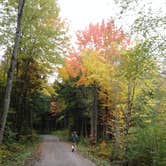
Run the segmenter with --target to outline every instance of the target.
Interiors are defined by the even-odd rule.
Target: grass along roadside
[[[105,143],[104,142],[95,146],[90,146],[90,144],[85,142],[89,142],[84,138],[81,138],[80,143],[79,141],[78,149],[84,156],[89,158],[95,163],[98,165],[103,166],[110,166],[110,162],[109,162],[108,158],[110,151],[110,149],[105,147]]]

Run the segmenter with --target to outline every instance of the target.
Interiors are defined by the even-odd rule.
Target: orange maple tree
[[[91,24],[89,24],[89,26],[86,30],[79,31],[76,33],[77,39],[78,51],[73,53],[72,53],[65,58],[65,72],[64,72],[64,68],[60,70],[62,71],[63,70],[61,73],[65,74],[71,77],[75,77],[79,75],[80,74],[86,74],[87,70],[84,66],[83,63],[83,57],[87,55],[89,52],[89,57],[91,53],[97,55],[96,57],[101,61],[108,64],[112,66],[120,61],[120,56],[119,56],[122,51],[127,49],[128,45],[130,44],[130,40],[128,36],[124,34],[124,32],[120,29],[116,28],[114,21],[112,20],[105,22],[104,19],[101,23]],[[91,63],[93,62],[88,62]]]
[[[108,61],[108,59],[114,60],[118,60],[119,54],[121,52],[125,49],[126,49],[129,44],[130,44],[130,40],[128,36],[120,29],[116,28],[114,21],[112,20],[105,22],[104,19],[101,23],[91,24],[88,25],[90,26],[86,29],[82,31],[78,31],[76,35],[77,35],[77,42],[80,51],[87,49],[93,50],[95,51],[99,51],[101,56],[99,57],[103,60],[106,59],[104,60]]]
[[[97,98],[100,98],[102,103],[104,112],[103,117],[103,127],[106,127],[105,132],[108,133],[108,128],[109,118],[114,115],[115,109],[113,106],[114,104],[112,98],[114,93],[112,87],[114,85],[118,86],[115,77],[117,67],[118,69],[119,63],[124,60],[120,58],[121,53],[127,49],[129,44],[130,44],[130,40],[128,36],[120,29],[116,28],[115,24],[113,20],[105,22],[104,20],[100,23],[92,24],[91,23],[87,29],[80,31],[76,33],[77,39],[78,51],[71,54],[65,58],[65,65],[60,70],[63,78],[69,79],[70,77],[74,78],[78,76],[78,80],[76,82],[76,86],[83,85],[92,85],[94,93],[95,102],[93,104],[93,116],[91,116],[93,122],[92,129],[93,132],[91,134],[93,139],[96,143],[97,132],[96,128],[97,124],[98,109],[95,106],[97,102]],[[98,94],[99,88],[100,90]]]

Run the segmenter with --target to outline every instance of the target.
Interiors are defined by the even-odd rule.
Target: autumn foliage
[[[100,65],[103,67],[103,65],[109,65],[111,70],[114,65],[118,64],[120,60],[120,56],[118,55],[122,53],[122,51],[126,50],[128,46],[130,43],[129,37],[126,35],[124,33],[121,29],[116,28],[115,24],[113,20],[105,22],[104,20],[100,23],[94,24],[90,24],[88,28],[84,30],[80,31],[77,32],[76,37],[77,35],[77,39],[78,51],[73,53],[72,53],[65,58],[65,69],[63,68],[60,69],[60,73],[62,74],[62,77],[68,78],[68,76],[71,77],[76,77],[81,74],[84,76],[80,78],[80,82],[81,82],[86,79],[85,78],[85,74],[86,76],[88,74],[88,70],[94,68],[94,71],[89,71],[93,74],[98,66],[99,71]],[[107,72],[102,69],[101,73],[102,72]],[[97,63],[91,63],[92,61]]]
[[[93,114],[91,118],[93,122],[93,126],[91,126],[93,132],[91,134],[95,138],[91,138],[96,141],[96,137],[97,135],[95,127],[93,127],[97,125],[98,110],[96,106],[97,106],[97,98],[99,98],[102,106],[103,112],[101,116],[103,128],[105,128],[105,133],[109,133],[107,128],[108,124],[112,126],[112,130],[117,130],[114,128],[115,124],[115,112],[118,112],[118,116],[122,114],[121,112],[117,110],[115,111],[115,103],[112,99],[115,94],[115,88],[117,94],[121,88],[115,77],[117,73],[117,69],[122,60],[120,55],[127,50],[128,46],[130,45],[130,41],[128,36],[124,34],[124,32],[120,29],[116,28],[115,24],[113,20],[107,21],[103,21],[100,23],[94,24],[90,24],[89,27],[82,31],[78,31],[76,35],[77,39],[78,51],[73,53],[69,55],[65,58],[65,65],[61,68],[59,70],[60,77],[66,80],[72,78],[77,78],[75,84],[77,86],[91,86],[93,90],[94,99],[93,108]],[[116,95],[118,98],[120,96]]]

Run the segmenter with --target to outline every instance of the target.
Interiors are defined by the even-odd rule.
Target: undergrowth
[[[39,142],[39,137],[38,139],[37,135],[32,138],[34,139],[30,141],[28,136],[22,136],[22,138],[18,141],[14,140],[14,139],[11,141],[5,141],[4,144],[0,145],[0,166],[24,166],[26,160],[31,157],[36,147]]]

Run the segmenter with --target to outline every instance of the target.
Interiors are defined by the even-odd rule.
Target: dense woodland
[[[2,154],[6,155],[7,147],[14,142],[20,142],[24,144],[28,141],[34,141],[38,134],[50,133],[56,130],[67,130],[68,136],[74,129],[78,132],[80,139],[85,141],[87,145],[94,148],[101,147],[95,151],[103,151],[103,153],[97,154],[102,160],[106,159],[113,164],[116,160],[120,165],[139,166],[166,166],[166,83],[165,60],[165,31],[163,11],[159,13],[153,13],[150,5],[143,10],[141,9],[142,1],[115,1],[120,10],[120,19],[124,21],[125,15],[131,11],[138,15],[133,24],[127,32],[124,27],[119,28],[116,24],[116,18],[112,18],[108,20],[102,20],[96,23],[90,23],[84,30],[80,30],[75,34],[77,39],[75,45],[71,44],[68,32],[68,23],[64,21],[60,18],[60,9],[58,3],[54,0],[26,0],[24,4],[19,42],[12,86],[10,105],[5,126],[5,130],[3,140],[0,151],[0,165],[5,159]],[[2,131],[2,125],[4,110],[4,98],[9,72],[15,38],[17,17],[18,1],[15,0],[7,1],[0,0],[0,48],[4,54],[0,61],[0,126]],[[51,85],[48,80],[56,74],[55,82]]]

